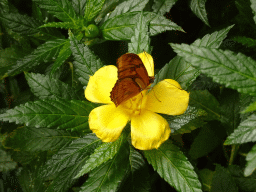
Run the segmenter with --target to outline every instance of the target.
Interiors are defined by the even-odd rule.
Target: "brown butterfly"
[[[146,69],[142,61],[138,55],[131,53],[127,53],[118,58],[117,62],[118,74],[118,79],[116,83],[111,92],[111,97],[110,95],[111,100],[115,103],[116,107],[122,103],[123,102],[135,96],[148,87],[149,84],[153,83],[154,79],[154,77],[149,77]]]

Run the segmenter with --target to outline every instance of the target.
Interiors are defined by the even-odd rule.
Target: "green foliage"
[[[256,123],[256,56],[255,52],[256,42],[256,0],[217,1],[195,0],[187,2],[175,0],[36,0],[11,1],[2,0],[0,4],[0,100],[0,173],[0,189],[4,191],[39,192],[56,192],[77,191],[82,192],[105,191],[139,192],[158,191],[205,191],[216,192],[239,191],[248,192],[256,190]],[[93,123],[91,113],[95,108],[108,105],[110,100],[105,103],[96,104],[85,99],[98,101],[98,97],[85,98],[84,92],[90,79],[102,66],[115,65],[117,59],[124,53],[140,53],[144,51],[151,53],[154,60],[155,79],[148,91],[156,91],[153,86],[165,79],[177,80],[183,90],[189,92],[189,105],[183,114],[174,116],[160,114],[168,123],[171,130],[171,137],[156,149],[142,151],[134,148],[134,127],[130,130],[130,121],[117,139],[110,140],[103,135],[98,134]],[[136,75],[127,77],[141,87],[139,68],[134,67],[130,69]],[[105,124],[98,113],[99,126],[111,126]],[[151,126],[141,139],[146,140],[152,128]],[[94,90],[101,98],[101,92],[95,85]],[[121,88],[128,90],[130,86]]]

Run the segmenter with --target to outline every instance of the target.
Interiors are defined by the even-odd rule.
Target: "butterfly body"
[[[150,77],[148,74],[146,69],[142,61],[138,55],[131,53],[127,53],[118,58],[117,62],[118,74],[118,79],[116,83],[111,92],[111,99],[115,104],[117,106],[123,102],[135,96],[145,89],[154,81],[154,77]]]

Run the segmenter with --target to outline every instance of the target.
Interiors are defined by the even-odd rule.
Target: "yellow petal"
[[[165,79],[152,88],[152,89],[146,96],[146,109],[147,109],[154,112],[171,115],[178,115],[183,114],[186,110],[188,106],[189,100],[189,93],[184,90],[182,90],[179,84],[179,83],[174,80],[170,79]]]
[[[107,66],[105,66],[96,71],[94,75],[90,77],[88,84],[85,90],[85,95],[86,99],[92,102],[97,103],[102,103],[106,104],[113,103],[110,98],[110,93],[115,84],[117,80],[117,69],[115,66],[111,65]]]
[[[153,59],[151,55],[144,51],[143,53],[138,54],[138,55],[142,61],[147,71],[149,76],[154,76],[154,63]]]
[[[152,149],[157,148],[165,141],[168,139],[171,131],[169,127],[168,122],[161,116],[153,112],[145,110],[143,110],[140,115],[139,115],[132,117],[131,122],[131,133],[132,145],[136,148],[142,150],[148,150]]]
[[[121,107],[115,108],[117,107],[113,104],[108,104],[110,105],[104,105],[96,108],[91,111],[89,115],[89,126],[90,128],[97,136],[99,138],[104,142],[112,142],[118,139],[123,129],[126,125],[129,119],[129,116],[125,113]]]

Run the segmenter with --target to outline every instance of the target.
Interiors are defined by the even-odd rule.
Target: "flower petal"
[[[189,100],[189,93],[184,90],[182,90],[179,84],[179,83],[174,80],[170,79],[165,79],[152,88],[152,89],[146,96],[146,109],[147,109],[154,112],[166,114],[171,115],[178,115],[183,114],[186,110],[188,106]]]
[[[107,66],[105,66],[96,71],[94,75],[90,77],[88,84],[85,90],[85,95],[86,99],[92,102],[97,103],[101,103],[108,104],[113,103],[110,98],[110,93],[115,84],[117,80],[117,69],[115,66],[111,65]]]
[[[113,104],[109,104],[111,105],[104,105],[93,109],[89,115],[89,126],[90,128],[97,136],[99,138],[104,142],[112,142],[118,139],[123,129],[126,125],[129,119],[129,114],[128,116],[121,107],[115,108],[117,107]]]
[[[165,141],[168,139],[171,131],[169,127],[168,122],[161,116],[153,112],[145,110],[143,110],[140,115],[139,115],[132,117],[131,122],[131,131],[132,145],[136,148],[142,150],[148,150],[152,149],[157,148]]]
[[[145,52],[143,52],[139,54],[138,55],[142,61],[147,71],[149,76],[154,76],[154,63],[153,59],[151,55],[144,51]]]

